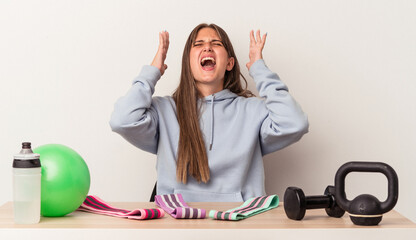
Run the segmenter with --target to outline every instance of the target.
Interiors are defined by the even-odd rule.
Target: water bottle
[[[16,224],[31,224],[38,223],[40,220],[41,192],[41,172],[40,155],[35,153],[32,151],[30,142],[22,142],[22,150],[14,156],[13,167],[13,194],[14,216],[14,220]]]

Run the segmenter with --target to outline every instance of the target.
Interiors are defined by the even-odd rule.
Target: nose
[[[203,51],[206,52],[211,52],[212,51],[212,47],[210,43],[205,43],[204,46]]]

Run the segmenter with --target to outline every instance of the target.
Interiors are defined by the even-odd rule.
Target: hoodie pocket
[[[174,192],[176,194],[181,194],[183,197],[184,201],[189,202],[243,202],[243,200],[241,192],[229,193],[206,192],[204,191],[195,191],[179,189],[175,189]]]

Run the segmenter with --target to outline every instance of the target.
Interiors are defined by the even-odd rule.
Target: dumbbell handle
[[[316,209],[327,208],[331,206],[332,202],[333,201],[331,196],[325,195],[318,195],[314,196],[307,196],[305,197],[306,203],[306,209]]]

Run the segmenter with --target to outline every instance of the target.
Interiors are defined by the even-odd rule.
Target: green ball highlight
[[[58,144],[49,144],[36,147],[33,152],[40,154],[41,168],[41,215],[47,217],[60,217],[75,211],[84,201],[88,193],[90,186],[90,173],[87,165],[81,156],[74,150],[66,146]]]

